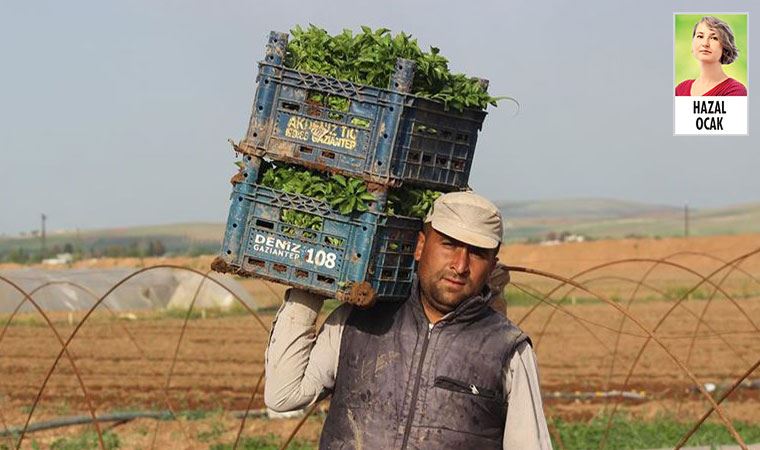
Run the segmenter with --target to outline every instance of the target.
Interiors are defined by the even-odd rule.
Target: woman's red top
[[[744,85],[732,78],[728,78],[717,85],[710,90],[703,94],[703,96],[747,96],[747,91]],[[681,82],[675,89],[675,96],[691,96],[691,87],[695,80],[692,79]]]

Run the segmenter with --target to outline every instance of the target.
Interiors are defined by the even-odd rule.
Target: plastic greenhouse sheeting
[[[194,308],[230,308],[236,301],[232,295],[212,281],[192,272],[168,268],[158,268],[138,274],[115,289],[102,302],[114,311],[143,310],[170,308],[188,308],[199,286],[202,281]],[[12,281],[32,296],[44,311],[82,311],[90,309],[97,299],[104,295],[119,282],[138,270],[120,268],[98,269],[49,270],[31,268],[27,269],[1,270],[0,274]],[[259,305],[243,286],[230,276],[211,273],[210,277],[220,282],[253,309],[269,306],[268,304]],[[0,313],[11,313],[24,299],[24,295],[7,283],[0,281]],[[20,312],[34,312],[34,306],[27,301],[22,305]]]

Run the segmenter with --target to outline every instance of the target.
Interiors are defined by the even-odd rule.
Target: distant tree
[[[74,248],[72,244],[68,242],[64,245],[63,250],[63,252],[73,254],[74,252]]]
[[[157,240],[153,241],[153,252],[150,256],[163,256],[166,252],[166,248],[163,243],[162,241],[157,239]]]
[[[11,250],[7,256],[7,259],[11,262],[21,264],[27,263],[31,259],[28,251],[21,247]]]
[[[103,253],[104,256],[108,257],[117,258],[126,256],[127,250],[123,245],[113,244],[106,247]]]

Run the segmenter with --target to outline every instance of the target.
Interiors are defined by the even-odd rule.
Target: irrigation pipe
[[[724,400],[734,392],[741,383],[745,380],[756,370],[760,367],[760,358],[756,363],[749,368],[741,377],[737,379],[733,385],[716,401],[716,405],[720,405]],[[676,450],[680,449],[699,428],[704,422],[716,409],[714,405],[704,414],[682,438],[675,446]]]
[[[170,410],[161,410],[157,411],[142,411],[120,412],[108,413],[96,416],[96,420],[100,423],[105,422],[125,422],[143,418],[155,419],[164,421],[181,419],[182,415],[178,416]],[[30,424],[26,431],[28,433],[43,431],[71,426],[92,424],[94,422],[91,416],[85,415],[58,418]],[[247,417],[268,417],[268,412],[266,408],[243,411],[233,411],[228,414],[235,419],[243,419]],[[16,426],[0,430],[0,436],[11,436],[18,435],[23,430],[23,426]]]

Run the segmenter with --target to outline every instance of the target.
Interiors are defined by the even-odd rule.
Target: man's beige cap
[[[496,248],[502,240],[503,229],[501,213],[495,205],[485,198],[471,191],[446,193],[437,199],[424,222],[431,223],[432,228],[457,240],[480,248]]]

